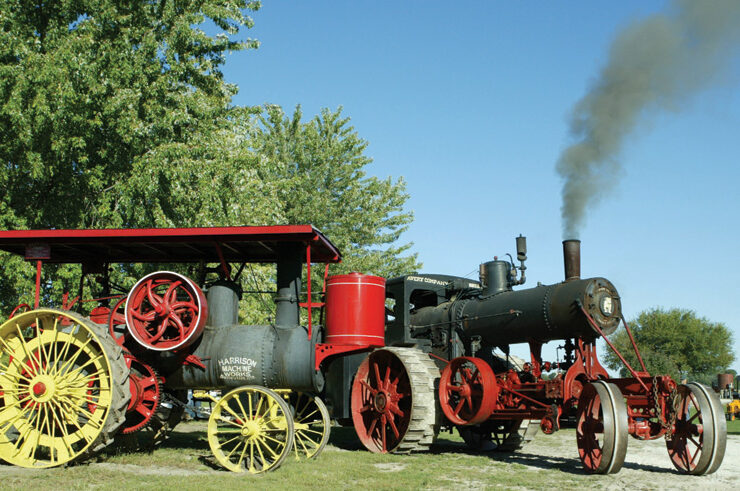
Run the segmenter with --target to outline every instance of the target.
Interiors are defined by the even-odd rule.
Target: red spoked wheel
[[[123,346],[128,336],[128,331],[126,321],[125,306],[128,297],[124,297],[118,300],[118,301],[110,312],[107,322],[109,331],[110,334],[119,346]]]
[[[207,316],[207,304],[202,291],[197,285],[184,276],[173,272],[162,271],[150,274],[141,279],[132,289],[125,306],[126,322],[129,332],[135,340],[146,348],[158,351],[174,350],[188,346],[198,339],[204,328]]]
[[[129,380],[129,388],[131,396],[126,413],[126,418],[121,430],[123,434],[129,434],[138,431],[149,423],[157,410],[161,400],[160,382],[153,368],[137,359],[129,353],[124,353],[124,358],[130,371]]]
[[[492,369],[483,359],[470,357],[459,357],[452,360],[445,368],[442,373],[439,386],[439,398],[441,407],[446,417],[453,423],[457,425],[472,425],[481,423],[490,417],[495,407],[499,393],[499,387]]]
[[[705,386],[695,383],[678,386],[676,405],[676,419],[673,434],[666,436],[666,443],[669,455],[674,466],[680,471],[688,474],[699,475],[712,473],[718,469],[723,459],[726,445],[726,423],[721,404],[714,391]]]
[[[628,430],[628,415],[624,398],[618,387],[613,384],[600,380],[585,386],[578,403],[577,442],[580,457],[584,467],[588,472],[602,474],[616,473],[621,469],[626,455]]]
[[[434,385],[439,372],[427,354],[416,348],[387,347],[375,351],[365,358],[356,373],[352,388],[351,403],[353,423],[359,439],[368,450],[377,453],[421,451],[428,449],[435,437],[435,408]]]

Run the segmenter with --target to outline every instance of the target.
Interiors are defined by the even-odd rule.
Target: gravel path
[[[709,475],[697,477],[678,474],[671,463],[666,448],[664,439],[649,441],[640,441],[630,438],[624,466],[618,474],[602,477],[606,480],[598,483],[608,488],[643,489],[711,489],[740,490],[740,435],[728,435],[726,451],[723,463],[718,471]],[[565,472],[582,473],[578,457],[574,431],[563,431],[550,435],[538,434],[533,441],[505,459],[531,467],[546,469],[557,468]]]

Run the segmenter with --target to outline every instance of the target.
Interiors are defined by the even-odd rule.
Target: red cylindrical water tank
[[[326,289],[326,334],[325,343],[343,345],[384,346],[385,308],[385,278],[357,273],[351,273],[344,275],[335,275],[328,278]]]

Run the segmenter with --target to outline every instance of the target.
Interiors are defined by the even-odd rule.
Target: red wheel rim
[[[408,374],[402,362],[394,354],[381,350],[370,354],[359,367],[353,383],[351,400],[353,422],[359,438],[365,447],[376,453],[385,453],[393,451],[401,442],[408,429],[411,418],[412,394]]]
[[[198,339],[204,327],[207,316],[207,308],[205,298],[200,288],[187,278],[176,273],[168,272],[157,272],[144,277],[133,287],[126,303],[125,311],[128,330],[134,339],[147,348],[159,351],[173,350],[187,346]]]
[[[499,388],[491,367],[481,359],[470,357],[460,357],[451,361],[442,372],[439,387],[440,404],[445,415],[453,424],[464,425],[478,424],[488,419],[494,410],[499,394]]]
[[[677,408],[677,417],[673,434],[670,439],[665,439],[669,455],[675,467],[681,471],[688,472],[695,470],[702,454],[704,443],[704,433],[702,409],[695,395],[686,386],[681,386],[679,393],[681,398]]]
[[[577,426],[577,443],[581,460],[587,471],[592,472],[597,472],[602,461],[603,453],[602,445],[604,440],[604,419],[602,405],[600,397],[592,385],[587,385],[584,389],[580,400],[585,402],[579,402],[579,414]]]
[[[126,419],[123,425],[122,434],[129,434],[142,429],[151,419],[155,413],[160,403],[160,383],[153,368],[137,359],[132,355],[125,352],[124,357],[130,369],[129,382],[131,397],[126,414]]]

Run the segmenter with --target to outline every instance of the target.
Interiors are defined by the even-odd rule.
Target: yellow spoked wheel
[[[328,410],[321,399],[304,392],[289,392],[287,398],[293,412],[295,433],[294,437],[293,450],[297,459],[309,458],[316,458],[324,449],[330,436],[331,423]]]
[[[42,309],[17,315],[0,326],[0,391],[3,401],[0,411],[0,458],[12,464],[24,467],[49,467],[61,465],[96,452],[112,441],[115,432],[123,421],[129,396],[127,384],[128,371],[120,349],[101,328],[79,316],[70,312]]]
[[[290,407],[277,393],[264,387],[254,386],[244,386],[236,389],[228,393],[215,404],[208,425],[208,438],[210,447],[218,462],[226,468],[235,472],[261,473],[275,469],[281,465],[293,447],[294,428]]]

